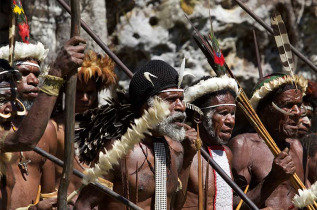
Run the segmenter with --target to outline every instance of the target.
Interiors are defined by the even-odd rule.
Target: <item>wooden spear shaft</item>
[[[196,146],[198,154],[197,153],[198,159],[198,186],[199,194],[198,192],[199,204],[199,210],[203,210],[203,199],[204,201],[203,194],[203,188],[202,172],[202,168],[201,151],[200,153],[201,145],[201,141],[199,133],[199,125],[197,122],[197,135]]]
[[[66,114],[65,121],[65,125],[64,146],[65,150],[64,151],[64,158],[65,162],[60,183],[58,194],[58,209],[62,210],[67,209],[67,190],[69,185],[70,179],[70,175],[72,174],[73,168],[74,149],[73,146],[74,137],[75,109],[76,84],[77,82],[77,71],[73,71],[75,72],[68,76],[66,84],[66,89],[65,110]],[[71,37],[80,35],[80,4],[79,0],[71,0],[71,12],[72,10],[71,19]]]

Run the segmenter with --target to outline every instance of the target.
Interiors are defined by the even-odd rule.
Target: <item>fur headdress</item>
[[[45,49],[43,44],[40,42],[39,42],[36,44],[29,44],[21,42],[16,42],[15,44],[14,57],[14,61],[16,61],[23,60],[27,58],[31,58],[36,60],[40,62],[44,61],[45,57],[46,58],[49,51],[49,49]],[[0,58],[3,59],[8,60],[9,58],[9,45],[0,48]]]
[[[99,91],[108,87],[111,85],[115,84],[117,80],[117,76],[114,72],[114,64],[112,60],[106,55],[103,57],[100,55],[91,50],[85,54],[85,57],[82,65],[78,70],[78,79],[86,83],[91,79],[94,78],[98,84],[99,83],[101,84],[97,86]]]
[[[273,91],[276,90],[283,85],[288,84],[294,84],[294,83],[299,87],[300,87],[303,93],[303,95],[305,94],[308,82],[306,79],[300,76],[296,75],[294,75],[294,79],[292,76],[280,73],[276,73],[276,74],[269,75],[267,76],[256,85],[251,98],[250,100],[251,104],[255,110],[256,110],[260,101],[266,96]]]
[[[221,77],[213,77],[206,80],[203,80],[196,84],[187,88],[184,93],[184,101],[188,103],[192,103],[192,102],[206,94],[216,92],[225,89],[229,89],[233,91],[238,95],[238,86],[236,81],[232,78],[230,78],[226,75],[225,75]]]

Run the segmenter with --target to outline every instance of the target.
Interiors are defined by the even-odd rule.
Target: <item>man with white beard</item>
[[[201,109],[204,115],[203,116],[202,122],[199,126],[199,131],[202,142],[202,146],[206,149],[214,160],[221,166],[228,176],[231,176],[231,164],[232,154],[229,148],[225,146],[231,137],[231,134],[235,124],[235,114],[236,108],[235,99],[238,93],[238,87],[235,80],[226,76],[221,77],[203,77],[185,90],[185,97],[184,101],[193,104]],[[232,190],[225,182],[213,169],[206,160],[202,158],[202,168],[204,172],[202,175],[203,179],[204,201],[205,209],[232,209],[233,203],[233,195]],[[198,183],[198,154],[196,154],[191,165],[188,183],[187,195],[178,195],[185,203],[182,208],[182,204],[175,209],[198,209],[199,204],[198,197],[199,188]]]
[[[151,105],[154,97],[158,97],[168,102],[171,115],[151,131],[152,136],[147,135],[140,143],[135,145],[133,149],[124,157],[119,161],[119,165],[113,165],[113,169],[104,178],[112,182],[114,191],[126,197],[143,209],[170,209],[173,204],[173,198],[178,190],[187,185],[188,175],[191,161],[196,152],[194,145],[197,134],[194,129],[184,123],[186,115],[183,100],[183,89],[179,88],[178,84],[179,76],[176,70],[166,63],[158,60],[154,60],[149,62],[138,70],[132,78],[129,88],[129,96],[131,105],[135,118],[139,118]],[[123,209],[124,205],[95,189],[92,185],[89,185],[82,190],[75,205],[76,209],[91,209],[98,204],[98,209]],[[93,161],[88,161],[88,156],[84,154],[91,153],[97,149],[91,147],[83,136],[80,159],[86,163],[98,162],[97,152]],[[104,143],[107,150],[111,148],[114,140]],[[105,131],[102,135],[108,135]],[[98,151],[105,149],[101,148]]]

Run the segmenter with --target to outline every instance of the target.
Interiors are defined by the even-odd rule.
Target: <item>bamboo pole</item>
[[[73,170],[74,146],[74,134],[75,126],[74,128],[75,120],[75,103],[76,91],[77,75],[77,71],[73,71],[75,72],[68,76],[66,84],[65,112],[66,114],[65,118],[65,122],[64,149],[65,147],[64,153],[64,157],[65,163],[64,165],[58,192],[58,209],[65,210],[67,209],[67,191],[70,181],[70,176]],[[71,0],[72,13],[71,16],[71,37],[78,36],[80,35],[80,4],[79,0]]]

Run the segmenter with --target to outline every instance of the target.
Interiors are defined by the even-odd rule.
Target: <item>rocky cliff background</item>
[[[207,34],[210,28],[208,0],[81,0],[82,18],[132,71],[136,70],[138,66],[152,59],[162,59],[178,69],[183,58],[186,57],[186,69],[198,78],[203,75],[210,74],[212,71],[203,55],[197,47],[191,36],[193,29],[183,14],[187,13],[190,19],[202,34]],[[211,0],[210,12],[213,26],[227,63],[242,85],[249,93],[258,78],[258,73],[252,32],[255,28],[258,39],[261,57],[261,65],[265,75],[274,72],[282,71],[282,69],[274,39],[271,35],[236,4],[234,0]],[[242,0],[245,4],[263,20],[270,25],[270,18],[275,10],[280,12],[286,24],[291,43],[317,65],[317,0]],[[41,41],[45,46],[50,48],[50,53],[46,63],[50,63],[55,57],[58,50],[69,37],[70,31],[70,17],[56,0],[24,0],[23,4],[30,23],[32,41]],[[8,0],[1,0],[0,17],[0,44],[7,43],[8,23]],[[296,59],[296,73],[301,74],[310,79],[317,80],[317,74],[300,60]],[[89,37],[82,29],[81,35],[89,40],[89,47],[103,54],[101,49]],[[117,71],[122,84],[127,87],[128,77],[117,68]],[[193,80],[190,76],[186,80]]]

